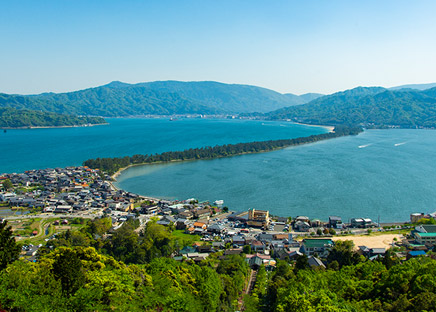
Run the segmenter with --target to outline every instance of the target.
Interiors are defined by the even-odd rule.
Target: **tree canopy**
[[[11,226],[8,226],[7,220],[0,222],[0,270],[5,269],[8,264],[13,262],[18,258],[21,248],[16,242],[14,237],[12,233]]]

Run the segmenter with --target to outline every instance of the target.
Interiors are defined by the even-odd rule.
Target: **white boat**
[[[216,205],[221,205],[225,202],[222,200],[217,200],[213,203]]]

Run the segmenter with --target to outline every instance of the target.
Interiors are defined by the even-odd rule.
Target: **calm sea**
[[[268,209],[274,214],[285,216],[305,215],[326,220],[329,215],[339,215],[345,220],[354,217],[368,217],[383,222],[408,220],[410,212],[436,212],[436,167],[433,160],[436,153],[436,132],[428,130],[369,130],[356,137],[346,137],[268,153],[247,155],[214,160],[135,167],[125,171],[118,179],[117,185],[124,189],[148,196],[177,199],[195,198],[212,201],[220,199],[233,210],[245,210],[249,208]],[[88,158],[146,154],[197,147],[262,140],[299,137],[326,132],[324,128],[311,127],[282,122],[241,121],[237,120],[182,119],[174,121],[163,119],[108,119],[111,125],[77,128],[14,130],[0,133],[0,142],[2,149],[0,156],[0,172],[21,172],[31,169],[79,165]]]
[[[118,157],[128,155],[158,153],[168,151],[183,150],[189,148],[245,142],[298,137],[327,132],[324,128],[304,126],[281,122],[269,122],[234,120],[228,119],[223,120],[211,119],[181,119],[174,121],[167,119],[139,119],[121,118],[119,119],[108,119],[109,125],[89,127],[42,129],[9,130],[5,133],[0,131],[0,172],[22,172],[26,170],[80,165],[89,158],[104,157]]]
[[[345,220],[355,217],[366,217],[383,222],[407,221],[411,212],[436,212],[436,132],[431,130],[369,130],[355,137],[346,137],[267,153],[246,155],[220,159],[180,163],[134,167],[127,170],[119,177],[118,184],[121,188],[145,195],[175,199],[194,198],[213,201],[221,198],[232,210],[245,210],[251,208],[270,210],[271,213],[282,216],[291,216],[304,215],[325,220],[331,215],[339,215]]]

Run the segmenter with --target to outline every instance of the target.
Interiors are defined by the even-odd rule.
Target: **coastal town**
[[[404,260],[426,254],[436,243],[436,214],[412,213],[408,222],[388,225],[381,225],[365,217],[356,217],[345,223],[340,216],[330,216],[328,222],[301,216],[283,217],[270,215],[268,210],[229,211],[222,200],[218,200],[213,203],[199,201],[193,198],[180,201],[164,200],[142,196],[118,189],[112,184],[113,178],[96,169],[80,166],[52,169],[32,170],[17,174],[4,174],[0,176],[0,182],[3,186],[0,196],[1,211],[10,213],[1,217],[12,224],[17,240],[24,243],[22,256],[36,262],[38,249],[45,244],[32,244],[32,240],[47,241],[61,232],[71,228],[69,224],[78,218],[93,219],[105,217],[111,217],[112,227],[108,232],[113,232],[120,228],[129,220],[138,220],[138,232],[152,220],[161,226],[170,227],[187,235],[193,235],[197,240],[191,245],[185,246],[171,256],[177,261],[192,260],[197,263],[205,260],[210,254],[220,251],[225,256],[235,254],[246,254],[247,261],[254,269],[262,264],[267,268],[274,269],[277,259],[295,261],[299,256],[306,255],[311,266],[325,267],[323,260],[338,240],[350,240],[354,242],[354,248],[363,256],[371,260],[384,256],[387,249],[392,248],[398,258]],[[45,220],[42,225],[26,232],[20,231],[20,224],[29,219]]]

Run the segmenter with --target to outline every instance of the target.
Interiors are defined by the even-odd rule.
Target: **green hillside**
[[[397,126],[406,128],[423,127],[436,127],[436,88],[423,91],[413,90],[392,91],[378,87],[365,88],[359,87],[354,89],[341,92],[319,98],[312,101],[304,105],[284,108],[267,114],[270,119],[290,119],[299,122],[314,124],[336,125],[340,124],[349,125],[360,125],[380,128],[393,126]]]
[[[48,127],[69,126],[73,126],[91,124],[100,124],[105,123],[105,119],[98,117],[80,117],[53,113],[49,113],[37,111],[25,110],[20,110],[12,108],[4,108],[0,107],[0,128],[11,128],[34,127]]]
[[[67,114],[102,116],[114,117],[119,116],[154,115],[189,114],[210,114],[231,113],[266,112],[293,105],[303,104],[309,101],[313,95],[299,97],[295,95],[281,94],[274,91],[259,87],[244,85],[225,84],[216,82],[193,82],[162,81],[158,82],[142,83],[132,85],[120,82],[113,82],[107,85],[68,93],[46,93],[32,96],[0,94],[0,107],[12,107],[20,109],[28,109]]]
[[[21,249],[15,242],[7,222],[0,223],[0,233],[5,246],[0,263],[0,311],[149,311],[224,312],[239,311],[282,312],[286,311],[309,312],[321,311],[326,312],[436,311],[436,262],[434,252],[402,262],[397,256],[398,247],[389,249],[385,255],[371,261],[356,252],[352,241],[337,241],[322,261],[302,255],[291,261],[285,252],[286,260],[278,259],[264,264],[260,257],[252,255],[248,261],[249,245],[245,246],[242,254],[230,254],[229,250],[210,253],[205,260],[171,257],[181,250],[193,249],[194,236],[182,235],[171,226],[165,227],[152,218],[138,234],[139,221],[131,219],[112,231],[111,235],[104,235],[113,227],[110,216],[91,220],[74,219],[84,224],[79,231],[74,229],[59,233],[38,250],[38,261],[17,260]],[[256,269],[259,264],[257,272],[252,271],[249,264]]]

